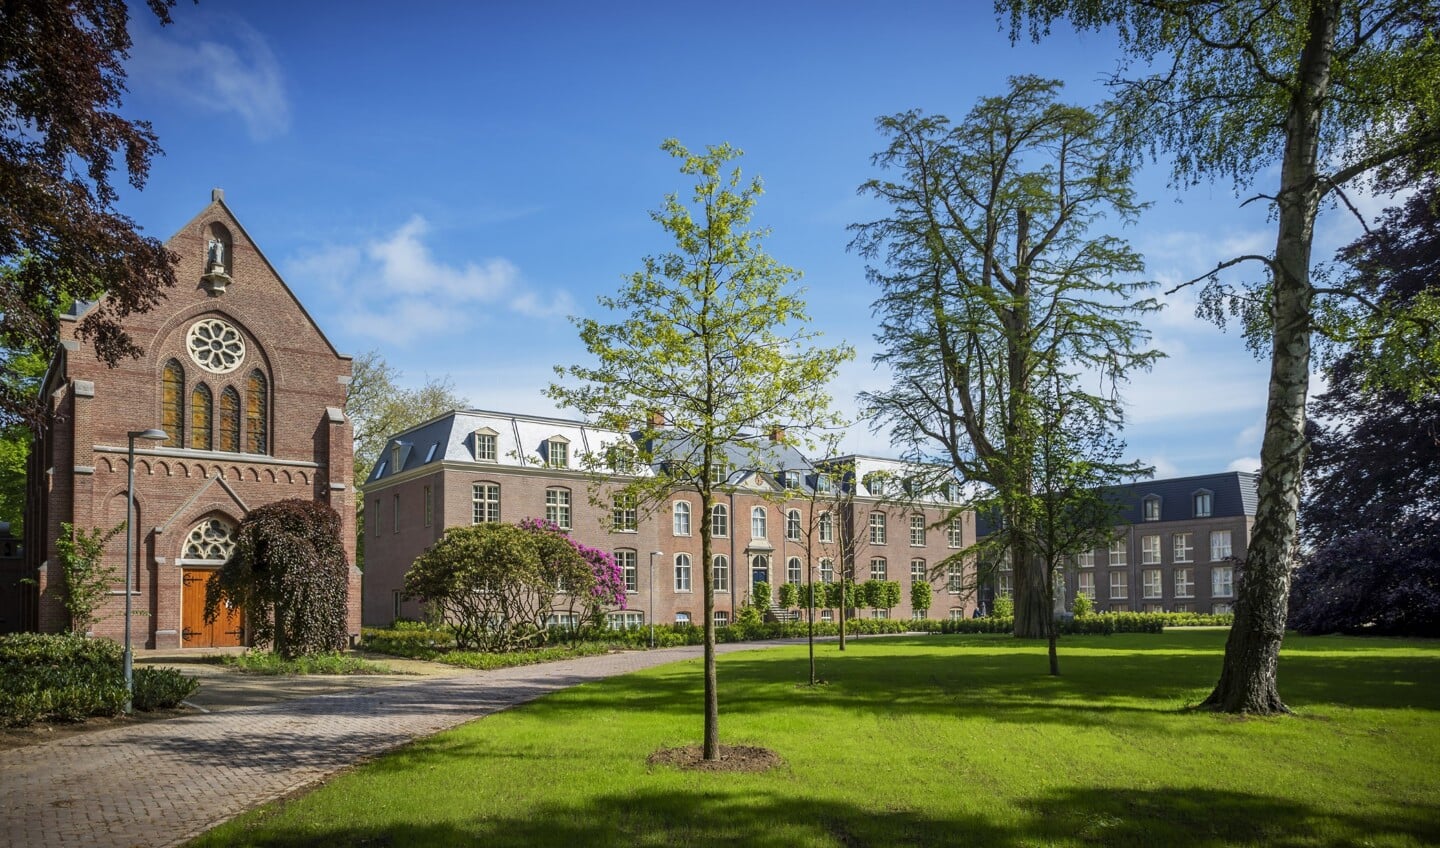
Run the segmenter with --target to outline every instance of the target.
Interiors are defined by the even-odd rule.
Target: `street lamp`
[[[127,507],[125,569],[124,630],[124,677],[126,692],[125,714],[133,714],[133,651],[131,642],[133,550],[134,542],[134,482],[135,442],[137,438],[153,441],[165,441],[170,437],[162,430],[155,427],[141,431],[128,432],[127,469]]]
[[[647,615],[649,623],[649,646],[653,649],[655,645],[654,604],[655,580],[655,558],[664,555],[662,551],[653,551],[649,553],[650,563],[650,583],[648,604],[649,608]]]

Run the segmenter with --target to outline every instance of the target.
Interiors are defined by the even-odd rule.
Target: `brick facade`
[[[232,528],[252,508],[284,498],[314,499],[328,503],[340,514],[347,559],[354,560],[354,503],[349,484],[352,447],[350,427],[343,414],[352,362],[336,351],[230,212],[218,190],[211,203],[166,243],[178,255],[177,284],[157,309],[126,319],[125,327],[145,353],[110,369],[74,336],[76,314],[61,322],[61,347],[41,388],[49,402],[48,422],[31,449],[25,545],[28,565],[38,576],[38,614],[30,627],[46,632],[64,630],[68,621],[59,600],[61,574],[53,545],[65,521],[79,528],[111,528],[126,519],[127,433],[166,425],[167,409],[161,374],[169,362],[179,366],[180,427],[167,426],[176,444],[136,440],[134,541],[137,567],[133,625],[136,646],[167,648],[181,645],[181,567],[214,566],[185,559],[185,539],[204,520],[215,519]],[[122,633],[123,577],[119,577],[95,633],[116,638]],[[206,337],[191,337],[193,328],[208,320],[225,329],[229,359],[205,351]],[[360,573],[351,565],[349,630],[358,634],[360,619]],[[106,562],[123,575],[125,538],[119,534],[106,548]],[[196,420],[196,390],[211,393],[209,421]],[[218,267],[210,244],[221,242]]]
[[[623,436],[595,432],[579,422],[478,411],[450,413],[390,439],[366,485],[366,561],[364,623],[383,627],[399,617],[418,618],[424,614],[419,602],[401,598],[405,571],[448,528],[472,524],[476,521],[475,486],[498,487],[500,522],[547,517],[547,490],[569,494],[570,534],[580,542],[612,552],[634,552],[634,590],[626,595],[632,623],[670,623],[682,616],[699,625],[703,611],[699,495],[682,489],[637,515],[635,530],[615,529],[611,499],[614,489],[583,472],[577,455],[566,456],[566,468],[537,460],[546,438],[559,433],[578,449]],[[888,579],[901,583],[902,601],[889,615],[910,618],[911,560],[923,560],[934,597],[929,616],[971,615],[974,609],[973,591],[951,593],[939,563],[975,540],[973,516],[959,515],[954,546],[947,530],[951,507],[938,501],[899,502],[864,491],[835,495],[814,494],[815,467],[787,448],[788,468],[805,474],[796,490],[777,485],[775,474],[738,471],[728,492],[717,497],[726,514],[726,533],[713,539],[713,555],[724,557],[728,586],[715,592],[715,611],[731,622],[753,594],[753,583],[764,578],[778,598],[778,586],[791,580],[791,559],[799,559],[800,583],[818,579],[821,560],[830,559],[836,575],[847,558],[857,561],[856,580],[869,580],[871,559],[885,558]],[[868,521],[872,511],[885,515],[889,533],[883,545],[868,542]],[[496,433],[498,448],[484,459],[474,445],[476,431]],[[828,510],[834,515],[833,542],[819,540],[817,513]],[[921,515],[927,528],[923,538],[910,545],[910,516]],[[900,464],[861,456],[833,460],[836,465]],[[688,505],[688,534],[675,516],[677,502]],[[689,590],[677,576],[677,561],[689,567]],[[799,513],[799,533],[791,532],[786,520],[790,511]],[[764,511],[763,536],[757,533],[754,510]],[[860,484],[839,480],[838,490]]]

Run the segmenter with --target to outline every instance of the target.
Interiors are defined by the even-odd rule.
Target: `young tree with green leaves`
[[[1171,151],[1176,184],[1224,176],[1241,188],[1276,173],[1276,185],[1255,197],[1272,205],[1277,237],[1273,253],[1220,258],[1202,295],[1202,312],[1218,320],[1239,313],[1252,346],[1269,350],[1271,365],[1256,514],[1220,678],[1203,706],[1223,712],[1268,714],[1288,711],[1278,691],[1277,668],[1298,541],[1298,510],[1306,452],[1305,411],[1316,319],[1330,303],[1364,296],[1347,285],[1329,286],[1312,276],[1311,255],[1317,216],[1328,203],[1355,208],[1345,192],[1377,182],[1411,180],[1440,167],[1440,39],[1436,39],[1438,0],[1305,0],[1298,2],[1215,0],[997,0],[997,10],[1011,15],[1013,37],[1028,29],[1038,40],[1061,15],[1077,28],[1114,30],[1134,63],[1121,66],[1112,79],[1126,136],[1134,152]],[[1264,270],[1255,284],[1238,289],[1223,284],[1217,273],[1250,261]],[[1381,321],[1404,334],[1414,325]]]
[[[761,246],[767,231],[750,227],[754,206],[762,191],[759,179],[744,180],[738,168],[724,172],[741,152],[725,143],[694,155],[673,138],[661,146],[695,182],[688,203],[672,193],[651,216],[675,242],[672,251],[647,258],[616,295],[599,299],[615,320],[577,319],[581,337],[595,364],[556,369],[576,382],[551,385],[546,394],[560,404],[576,408],[601,427],[621,432],[638,431],[637,438],[622,440],[591,460],[622,468],[657,470],[628,477],[623,490],[647,511],[668,500],[678,487],[698,494],[704,613],[704,759],[719,756],[712,555],[711,509],[718,496],[740,484],[745,468],[764,468],[765,430],[773,428],[783,434],[801,433],[830,421],[825,386],[839,365],[853,355],[849,346],[817,347],[796,282],[800,273],[773,260]],[[656,422],[653,411],[665,413],[665,427]]]
[[[988,544],[1004,546],[1015,574],[1015,636],[1043,639],[1051,617],[1046,569],[1035,553],[1036,431],[1044,420],[1037,397],[1055,376],[1090,375],[1088,384],[1065,378],[1066,405],[1104,410],[1104,421],[1118,428],[1122,416],[1117,389],[1134,369],[1148,368],[1161,354],[1146,348],[1149,338],[1141,320],[1159,306],[1142,294],[1153,285],[1136,279],[1144,263],[1125,241],[1102,230],[1133,222],[1141,209],[1131,187],[1131,169],[1116,155],[1120,142],[1112,114],[1060,103],[1060,82],[1026,76],[1013,78],[1006,94],[982,99],[960,124],[911,110],[877,122],[890,144],[873,161],[896,177],[871,179],[860,189],[891,207],[884,218],[855,226],[854,248],[873,263],[869,276],[883,291],[876,305],[882,351],[875,358],[893,374],[893,387],[862,396],[912,460],[949,466],[965,480],[984,485],[1001,521]]]
[[[371,350],[354,359],[345,410],[352,425],[353,443],[353,484],[357,492],[361,491],[389,437],[445,413],[469,406],[469,401],[456,393],[448,378],[431,378],[418,389],[406,389],[400,383],[403,375],[385,361],[378,351]],[[365,535],[364,497],[356,497],[356,514],[357,566],[363,568]]]
[[[60,559],[63,576],[63,593],[62,604],[69,614],[72,633],[85,635],[100,618],[98,612],[112,589],[118,569],[104,564],[104,549],[111,539],[123,532],[126,523],[122,522],[108,530],[93,527],[88,531],[78,529],[68,523],[61,523],[61,535],[56,540],[56,552]]]

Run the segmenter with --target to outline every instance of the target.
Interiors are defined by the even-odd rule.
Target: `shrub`
[[[222,602],[244,609],[258,644],[272,644],[286,658],[343,649],[348,636],[346,623],[349,566],[340,537],[340,518],[330,506],[312,501],[289,498],[256,508],[242,520],[237,532],[235,552],[206,587],[205,619],[213,621]]]
[[[933,601],[933,590],[930,582],[918,581],[912,584],[910,596],[912,609],[919,611],[924,611],[929,609]]]
[[[103,564],[104,549],[111,539],[124,530],[126,523],[122,522],[107,531],[96,528],[86,531],[78,530],[68,523],[61,523],[62,532],[55,544],[63,575],[63,594],[61,600],[70,617],[71,630],[78,634],[85,634],[97,620],[96,612],[108,596],[119,569]]]
[[[752,592],[751,605],[760,610],[768,610],[772,602],[773,597],[771,584],[765,581],[755,582],[752,588]]]
[[[799,585],[794,583],[786,583],[780,585],[779,592],[779,602],[780,606],[786,609],[792,609],[800,605],[801,594]]]
[[[411,622],[397,622],[392,630],[363,628],[361,646],[365,650],[397,656],[426,660],[434,659],[441,652],[455,647],[455,639],[453,631],[443,628],[433,628],[428,625]]]
[[[77,635],[13,634],[0,637],[0,723],[16,727],[40,721],[78,721],[93,715],[115,715],[123,710],[126,699],[122,665],[123,649],[117,642],[101,639],[86,639]]]
[[[294,658],[286,658],[270,651],[252,651],[244,654],[224,656],[221,663],[246,673],[264,675],[295,675],[318,674],[323,675],[384,674],[391,673],[391,669],[383,665],[366,661],[361,658],[336,652],[316,654]]]
[[[174,668],[135,667],[133,679],[134,686],[133,705],[135,709],[143,711],[175,707],[199,690],[200,682],[194,677],[186,675]]]
[[[1014,601],[1010,596],[1004,595],[995,597],[992,609],[990,613],[991,617],[1004,618],[1013,618],[1014,614]]]
[[[1092,604],[1089,598],[1084,595],[1076,595],[1072,603],[1072,612],[1077,617],[1083,617],[1089,615],[1093,611]]]

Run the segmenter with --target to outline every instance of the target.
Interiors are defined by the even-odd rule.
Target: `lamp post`
[[[648,610],[647,616],[649,624],[649,647],[653,649],[655,645],[654,602],[655,580],[655,558],[663,555],[663,551],[653,551],[649,553],[650,562]]]
[[[137,438],[153,441],[165,441],[169,436],[162,430],[155,427],[146,430],[128,432],[127,463],[127,502],[124,615],[124,679],[126,691],[125,714],[133,714],[133,651],[131,642],[133,553],[134,541],[134,480],[135,442]]]

